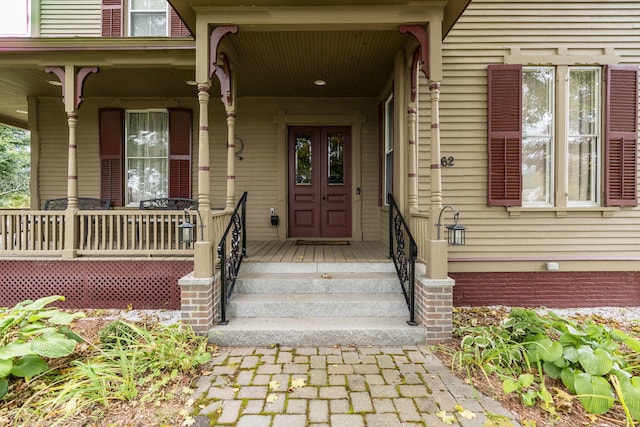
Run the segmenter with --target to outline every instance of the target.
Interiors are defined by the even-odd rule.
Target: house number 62
[[[454,157],[450,156],[448,157],[442,157],[441,160],[441,166],[444,167],[450,167],[454,166]]]

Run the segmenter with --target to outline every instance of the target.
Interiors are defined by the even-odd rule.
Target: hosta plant
[[[609,411],[616,402],[620,403],[629,421],[640,421],[640,367],[637,356],[640,352],[640,340],[618,329],[597,324],[589,319],[581,324],[551,313],[545,318],[530,310],[514,308],[506,319],[498,326],[460,328],[457,332],[463,336],[460,350],[452,357],[457,367],[479,367],[486,374],[496,373],[502,380],[504,393],[518,393],[524,404],[531,406],[537,403],[548,412],[555,414],[555,403],[545,384],[545,377],[560,380],[570,392],[574,394],[587,411],[593,414],[603,414]]]
[[[27,381],[49,370],[48,359],[65,357],[72,353],[77,343],[83,340],[66,327],[76,318],[83,317],[83,313],[67,313],[47,305],[55,301],[64,301],[64,296],[50,296],[33,301],[29,300],[21,302],[11,308],[0,309],[0,400],[8,393],[10,381],[14,378],[23,378]]]

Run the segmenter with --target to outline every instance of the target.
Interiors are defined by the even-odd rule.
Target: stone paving
[[[282,427],[314,426],[351,427],[438,426],[455,425],[472,427],[485,425],[488,416],[501,426],[520,426],[517,417],[494,400],[481,394],[460,380],[423,346],[405,347],[336,347],[302,348],[279,347],[267,348],[222,348],[212,362],[211,370],[199,379],[190,409],[195,421],[193,426]],[[451,424],[444,423],[448,416]]]

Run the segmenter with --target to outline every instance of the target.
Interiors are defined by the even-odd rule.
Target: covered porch
[[[424,277],[446,281],[446,242],[434,239],[436,219],[443,205],[439,163],[439,94],[442,77],[441,40],[469,2],[461,0],[363,4],[357,1],[338,6],[324,1],[292,5],[288,2],[264,1],[249,10],[236,0],[222,7],[203,0],[171,0],[172,5],[190,29],[196,40],[55,40],[15,41],[5,53],[8,66],[0,66],[0,93],[14,90],[1,82],[18,79],[25,95],[24,110],[30,112],[25,125],[34,131],[34,149],[31,211],[0,211],[0,256],[55,256],[76,262],[90,262],[94,257],[185,258],[192,261],[192,273],[179,279],[183,317],[203,333],[215,322],[224,290],[220,272],[238,274],[234,266],[218,268],[217,248],[241,193],[249,191],[245,232],[250,243],[244,263],[388,263],[389,209],[385,196],[391,192],[416,238],[419,256],[427,267]],[[320,133],[345,128],[350,151],[340,165],[345,173],[342,217],[348,220],[340,235],[349,245],[296,245],[291,225],[299,211],[292,209],[295,184],[309,184],[303,179],[299,182],[295,166],[301,155],[290,148],[298,141],[290,135],[309,128]],[[199,206],[185,217],[182,211],[137,211],[128,178],[126,115],[159,110],[181,126],[174,152],[172,142],[167,149],[167,194],[175,186],[181,197],[193,197]],[[78,197],[98,196],[112,200],[113,210],[78,210]],[[179,242],[178,226],[186,221],[197,225],[197,241],[188,245]],[[44,199],[66,196],[70,200],[66,211],[41,211]],[[322,212],[329,196],[317,192],[315,209]],[[10,116],[13,106],[0,106],[0,115]],[[62,83],[62,90],[46,83],[45,77]],[[320,230],[310,238],[327,238]],[[326,145],[320,157],[331,157]]]

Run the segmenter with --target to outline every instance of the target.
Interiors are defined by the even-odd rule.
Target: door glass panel
[[[296,185],[312,185],[312,141],[310,135],[296,135],[295,155]]]
[[[339,134],[331,135],[327,136],[328,158],[328,181],[329,185],[339,185],[344,184],[344,134],[337,133]]]

